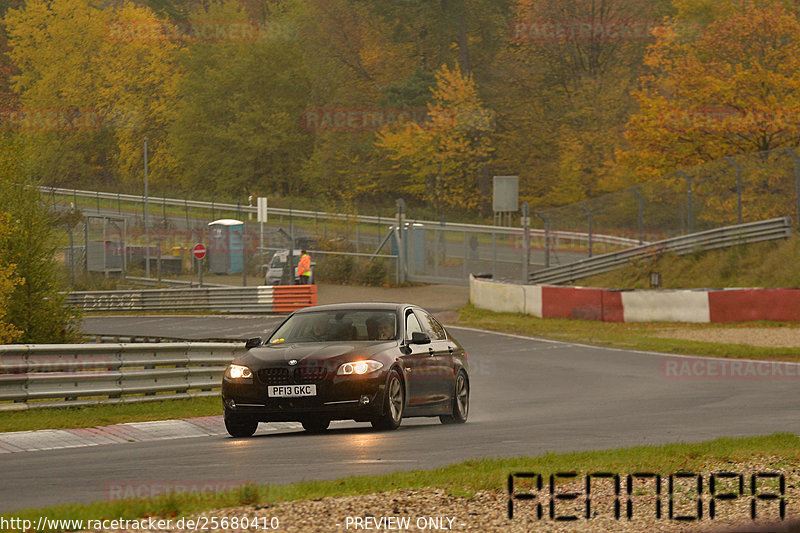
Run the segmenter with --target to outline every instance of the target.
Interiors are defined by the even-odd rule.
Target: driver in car
[[[395,334],[394,329],[394,325],[390,321],[387,320],[379,322],[377,330],[377,340],[389,340],[394,338]]]
[[[313,323],[311,334],[312,339],[320,341],[324,340],[328,340],[330,327],[328,318],[326,316],[322,316],[315,319]]]

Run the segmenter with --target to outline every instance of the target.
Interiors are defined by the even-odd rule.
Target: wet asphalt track
[[[800,400],[796,394],[798,379],[680,380],[663,378],[659,355],[554,342],[453,328],[449,329],[467,349],[471,365],[472,401],[469,422],[462,426],[443,426],[435,419],[409,419],[395,432],[374,432],[368,424],[342,423],[323,435],[308,435],[301,431],[272,432],[246,440],[215,436],[0,455],[0,511],[65,503],[102,500],[119,484],[235,482],[280,483],[434,467],[476,457],[535,455],[548,451],[564,451],[711,439],[720,436],[760,435],[781,431],[800,433]],[[87,319],[84,330],[93,333],[144,334],[198,338],[243,338],[263,334],[269,328],[263,317],[120,318],[98,317]]]

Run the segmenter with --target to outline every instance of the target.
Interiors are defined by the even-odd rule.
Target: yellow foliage
[[[434,101],[428,105],[428,121],[422,125],[411,123],[400,129],[385,128],[378,134],[377,145],[388,150],[392,158],[409,178],[402,186],[405,192],[428,199],[436,209],[461,206],[468,210],[481,207],[482,198],[478,186],[478,180],[493,151],[490,134],[493,129],[493,117],[490,111],[483,107],[472,77],[462,75],[458,66],[453,69],[443,66],[436,74],[436,86],[432,89]]]
[[[633,149],[618,155],[622,162],[638,171],[640,180],[656,177],[675,168],[695,165],[730,155],[770,150],[782,146],[796,146],[800,140],[800,19],[777,0],[758,2],[746,2],[701,30],[696,38],[687,40],[681,30],[681,22],[675,21],[658,32],[658,41],[650,50],[645,63],[654,73],[642,78],[642,88],[636,94],[641,110],[629,120],[626,135]]]
[[[169,166],[161,163],[160,151],[166,127],[174,113],[177,88],[181,75],[177,62],[178,43],[158,35],[155,29],[164,27],[164,22],[151,9],[128,2],[117,8],[99,8],[83,0],[31,0],[18,9],[10,9],[4,20],[11,50],[8,54],[20,73],[12,77],[12,87],[20,96],[21,109],[35,112],[54,112],[71,117],[78,113],[90,116],[94,122],[56,131],[45,131],[35,128],[24,131],[35,158],[46,152],[55,134],[73,150],[81,150],[90,164],[99,166],[108,153],[101,155],[103,148],[96,145],[110,141],[117,146],[111,152],[122,180],[141,180],[142,138],[148,136],[154,182],[165,177]],[[67,172],[72,169],[54,168],[52,173]]]
[[[12,264],[8,265],[0,265],[0,344],[8,344],[13,342],[17,339],[22,336],[23,332],[16,328],[13,324],[6,322],[9,300],[14,291],[15,287],[24,283],[24,280],[14,275],[16,265]],[[0,233],[10,231],[9,216],[7,213],[0,213]]]

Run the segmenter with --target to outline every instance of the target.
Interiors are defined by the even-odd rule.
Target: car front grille
[[[291,374],[289,368],[269,368],[261,370],[258,374],[260,379],[265,385],[287,385],[293,383]]]
[[[271,368],[263,369],[257,373],[261,382],[266,385],[314,384],[324,380],[328,374],[327,369],[320,366],[306,366],[308,367],[286,368]]]

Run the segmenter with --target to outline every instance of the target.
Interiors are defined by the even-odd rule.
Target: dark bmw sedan
[[[443,423],[464,423],[467,419],[469,408],[469,379],[467,355],[462,347],[429,312],[413,305],[369,303],[365,304],[339,304],[306,308],[291,314],[265,342],[259,338],[249,340],[247,353],[237,358],[227,368],[223,379],[222,390],[226,428],[233,437],[248,437],[255,432],[259,422],[284,421],[299,421],[308,432],[326,431],[332,419],[348,419],[370,423],[377,429],[397,429],[404,417],[439,417]]]

